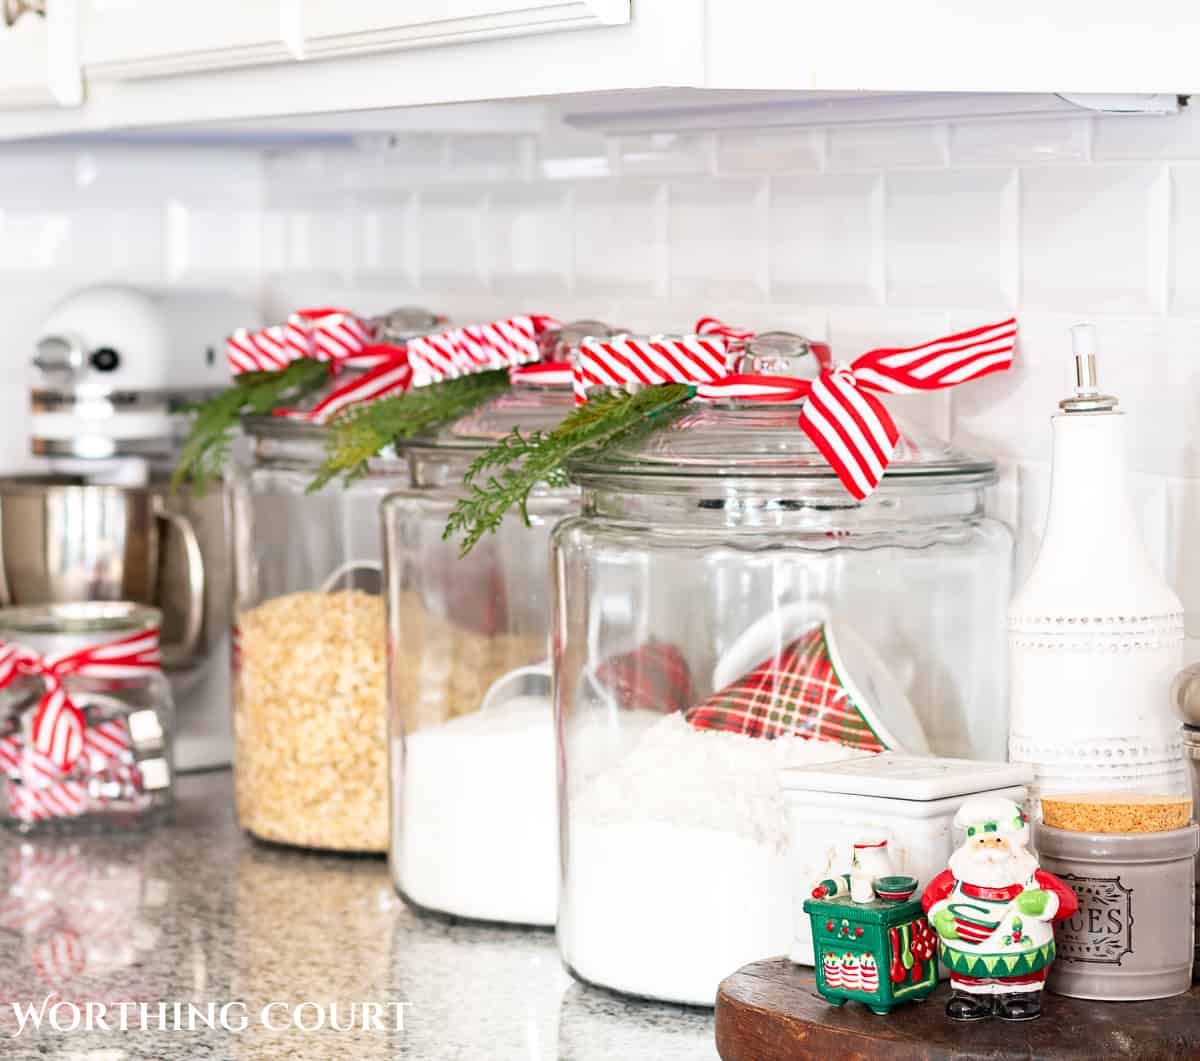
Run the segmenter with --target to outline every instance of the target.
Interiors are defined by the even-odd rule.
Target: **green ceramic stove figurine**
[[[911,899],[917,883],[912,877],[885,876],[874,880],[874,898],[866,902],[855,902],[849,892],[848,877],[823,882],[803,904],[812,924],[818,992],[830,1003],[841,1006],[847,999],[861,1001],[877,1014],[886,1014],[899,1003],[925,999],[937,985],[938,971],[936,939],[918,900]]]

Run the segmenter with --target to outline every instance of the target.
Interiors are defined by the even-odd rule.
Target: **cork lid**
[[[1129,833],[1156,833],[1186,828],[1191,819],[1192,803],[1190,796],[1113,791],[1042,795],[1042,818],[1048,826],[1069,831],[1112,834]]]

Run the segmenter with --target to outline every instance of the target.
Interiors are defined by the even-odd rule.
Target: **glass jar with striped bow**
[[[159,610],[130,602],[78,602],[0,609],[0,764],[5,782],[0,814],[6,824],[26,834],[118,829],[148,825],[163,819],[171,808],[174,772],[172,754],[175,718],[170,688],[159,665]]]
[[[776,772],[785,766],[893,750],[1004,760],[1007,736],[1005,612],[1010,590],[1012,535],[985,510],[985,492],[996,480],[996,467],[919,429],[887,421],[894,449],[876,481],[857,490],[814,434],[820,386],[862,387],[865,360],[834,368],[825,345],[776,331],[753,338],[714,385],[694,385],[691,398],[646,430],[568,463],[568,478],[582,489],[582,513],[557,525],[552,539],[557,614],[553,637],[563,854],[559,948],[568,967],[582,980],[638,996],[711,1006],[720,980],[747,962],[784,952],[790,947],[792,871]],[[644,347],[647,376],[665,353],[691,354],[695,339],[614,340],[584,367],[595,384],[619,377],[623,390],[648,384],[622,375]]]
[[[559,520],[578,511],[579,491],[560,482],[539,482],[528,496],[523,513],[508,512],[464,554],[461,542],[445,532],[452,510],[472,492],[465,480],[473,463],[504,439],[514,444],[557,427],[575,408],[571,361],[582,338],[609,335],[612,329],[597,321],[565,323],[545,334],[540,361],[512,369],[510,388],[435,433],[407,444],[414,484],[384,500],[383,513],[389,640],[389,692],[391,755],[391,869],[396,890],[414,909],[484,921],[547,927],[554,924],[557,909],[558,857],[554,734],[550,666],[552,578],[548,538]]]

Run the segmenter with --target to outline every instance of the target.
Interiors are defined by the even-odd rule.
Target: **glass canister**
[[[554,733],[548,639],[551,613],[550,532],[560,519],[579,510],[576,488],[539,486],[528,500],[528,526],[514,513],[464,557],[457,542],[443,537],[449,513],[465,494],[463,478],[473,458],[517,427],[524,433],[554,428],[575,406],[566,356],[585,335],[609,335],[604,324],[582,322],[564,327],[550,356],[562,366],[557,374],[536,373],[430,439],[415,440],[408,448],[414,484],[386,499],[383,509],[389,629],[392,791],[390,856],[393,881],[401,896],[418,909],[479,920],[542,926],[553,926],[557,910],[558,858]]]
[[[1003,760],[1007,740],[1005,612],[1010,590],[1012,542],[1008,528],[984,514],[984,490],[995,478],[994,466],[901,425],[901,441],[878,490],[856,503],[797,425],[798,405],[729,400],[703,405],[686,403],[667,422],[569,466],[569,477],[583,488],[582,513],[559,524],[553,535],[556,619],[553,633],[563,877],[557,939],[564,961],[579,979],[633,995],[710,1007],[721,979],[747,962],[785,952],[790,944],[791,873],[779,768],[889,750]],[[785,371],[807,360],[805,339],[774,334],[770,353]]]
[[[329,428],[299,419],[262,416],[244,418],[250,453],[232,474],[235,588],[234,699],[234,764],[237,813],[241,826],[259,839],[325,850],[382,853],[387,850],[386,641],[378,512],[380,500],[391,490],[408,483],[408,467],[403,457],[391,452],[370,462],[367,475],[344,487],[333,483],[312,494],[307,491],[326,457]]]
[[[49,833],[148,826],[164,819],[172,802],[174,711],[170,688],[161,670],[159,655],[160,611],[136,603],[115,601],[33,605],[0,610],[0,762],[5,778],[4,821],[23,833]]]

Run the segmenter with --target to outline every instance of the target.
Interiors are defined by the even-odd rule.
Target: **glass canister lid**
[[[51,657],[136,634],[157,629],[161,623],[161,612],[155,608],[129,601],[94,601],[90,602],[67,602],[17,606],[0,609],[0,641],[19,643],[37,651],[44,656]]]
[[[798,416],[804,399],[762,401],[732,395],[715,400],[692,400],[664,416],[662,422],[637,431],[601,451],[570,463],[570,477],[585,485],[618,476],[624,485],[650,492],[672,480],[757,478],[837,484],[837,475],[824,455],[799,427]],[[931,435],[897,420],[900,438],[879,488],[917,479],[960,485],[989,482],[995,477],[995,462],[970,455]],[[812,380],[830,363],[828,346],[790,333],[769,331],[754,338],[731,359],[733,373]]]

